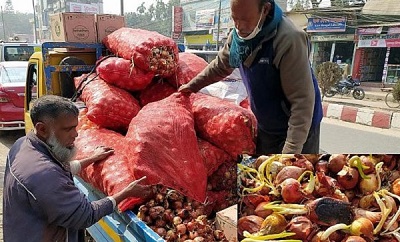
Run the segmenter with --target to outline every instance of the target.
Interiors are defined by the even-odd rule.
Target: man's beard
[[[71,161],[75,156],[76,154],[76,147],[68,147],[64,146],[60,143],[56,137],[54,132],[51,132],[50,137],[45,142],[49,145],[52,152],[56,159],[61,162],[64,163]]]

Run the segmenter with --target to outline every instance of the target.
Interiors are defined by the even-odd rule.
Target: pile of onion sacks
[[[359,242],[357,241],[400,241],[400,227],[398,222],[400,214],[400,155],[366,155],[344,154],[320,155],[275,155],[244,158],[238,166],[239,211],[238,230],[239,239],[244,242],[261,241],[286,241],[290,242],[313,241]]]

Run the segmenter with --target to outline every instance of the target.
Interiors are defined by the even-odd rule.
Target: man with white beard
[[[137,197],[146,198],[152,191],[151,187],[132,183],[115,195],[91,202],[75,187],[72,177],[72,173],[78,173],[81,169],[92,163],[105,158],[113,153],[112,149],[104,147],[97,148],[92,156],[86,159],[70,162],[75,154],[74,140],[78,136],[76,129],[78,122],[78,109],[72,102],[59,96],[47,95],[36,100],[30,111],[31,118],[34,126],[34,131],[17,140],[10,150],[8,154],[4,179],[3,202],[3,229],[4,241],[10,242],[17,241],[66,241],[70,242],[83,241],[82,232],[106,215],[111,214],[118,203],[129,197]]]

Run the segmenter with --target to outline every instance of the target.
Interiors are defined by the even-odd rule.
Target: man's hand
[[[109,147],[102,146],[98,146],[94,151],[93,155],[91,156],[91,160],[93,160],[93,162],[99,161],[104,159],[108,157],[109,156],[114,153],[114,149]]]
[[[179,87],[178,91],[184,93],[189,93],[193,92],[190,87],[189,84],[183,84],[183,85]]]
[[[145,179],[147,178],[145,176],[141,178],[132,182],[126,187],[121,191],[113,195],[113,197],[117,203],[118,204],[125,199],[130,197],[134,197],[141,198],[145,200],[150,197],[154,195],[154,190],[155,186],[146,185],[142,185],[138,184],[140,182]]]

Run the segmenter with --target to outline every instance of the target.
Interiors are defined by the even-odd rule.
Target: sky
[[[32,0],[12,0],[13,5],[15,10],[24,13],[33,13],[33,7]],[[104,13],[117,14],[121,13],[120,12],[120,0],[103,0]],[[155,1],[151,0],[124,0],[124,11],[127,12],[135,12],[138,6],[143,2],[145,2],[147,7],[148,6]],[[4,7],[6,0],[0,0],[0,5]],[[36,0],[34,0],[35,2],[36,4]]]

